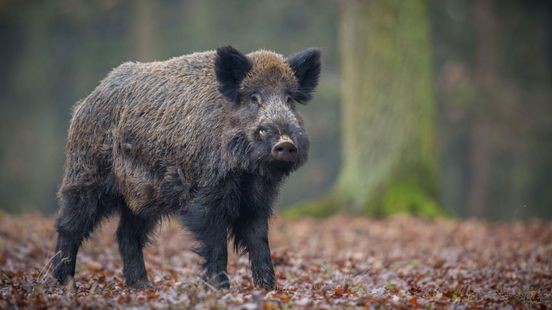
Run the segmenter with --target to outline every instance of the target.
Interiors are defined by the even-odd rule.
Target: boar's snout
[[[283,161],[292,162],[296,159],[297,155],[297,148],[295,144],[290,140],[281,140],[273,146],[271,153],[273,158],[278,161]]]

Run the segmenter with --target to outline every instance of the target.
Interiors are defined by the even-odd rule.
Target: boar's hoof
[[[229,279],[225,273],[220,274],[207,277],[203,280],[208,284],[206,286],[210,288],[219,289],[229,289],[230,287]]]
[[[72,274],[74,274],[75,273],[71,271],[71,266],[63,261],[58,261],[60,262],[54,262],[55,266],[53,271],[52,273],[53,277],[57,280],[59,284],[64,286],[68,284],[69,283],[74,282]]]
[[[139,280],[133,282],[127,283],[127,286],[131,287],[129,288],[140,289],[153,289],[153,285],[147,280]]]
[[[254,277],[254,283],[256,287],[262,288],[268,291],[274,290],[276,285],[275,284],[275,280],[273,275],[267,275],[263,277]]]
[[[60,282],[64,287],[66,292],[74,292],[77,288],[76,281],[75,281],[73,276],[67,276],[64,281],[65,282]]]

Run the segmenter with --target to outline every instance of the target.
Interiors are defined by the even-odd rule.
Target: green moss
[[[386,187],[379,197],[368,201],[363,207],[362,211],[364,215],[371,216],[385,217],[396,214],[410,214],[422,217],[432,218],[446,215],[442,208],[440,208],[435,198],[420,187],[415,185],[404,183],[396,183]]]
[[[302,202],[281,212],[287,218],[314,217],[318,218],[330,216],[339,212],[345,212],[351,214],[360,214],[375,217],[385,217],[397,214],[408,214],[428,218],[432,218],[449,215],[439,206],[437,199],[436,174],[433,168],[435,166],[430,162],[419,157],[417,161],[403,162],[386,184],[380,185],[378,189],[369,196],[362,199],[354,195],[360,195],[354,188],[347,188],[339,187],[320,199]],[[355,205],[356,201],[364,201],[363,205]]]
[[[343,204],[339,200],[335,194],[330,194],[325,197],[321,199],[302,202],[295,205],[289,208],[285,209],[281,212],[284,217],[290,219],[296,219],[302,217],[311,217],[320,218],[327,217],[333,215],[342,209]]]

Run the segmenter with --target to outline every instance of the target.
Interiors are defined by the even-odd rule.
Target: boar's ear
[[[219,85],[219,89],[224,96],[233,102],[238,102],[238,92],[240,84],[252,67],[251,61],[242,53],[230,46],[217,48],[217,54],[215,62],[215,71],[217,80]]]
[[[299,84],[299,89],[294,95],[294,99],[299,102],[305,102],[311,99],[311,95],[318,83],[321,68],[320,57],[321,53],[318,48],[310,48],[292,55],[287,58],[288,63],[294,72]]]

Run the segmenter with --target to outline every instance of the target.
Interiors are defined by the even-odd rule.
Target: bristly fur
[[[117,238],[124,265],[123,272],[127,285],[138,288],[151,287],[146,271],[142,251],[155,225],[163,218],[175,214],[200,243],[196,251],[202,258],[206,281],[214,287],[223,288],[230,286],[226,273],[228,240],[233,237],[235,249],[249,253],[255,285],[272,290],[275,282],[268,241],[268,221],[272,213],[272,205],[283,179],[306,162],[308,157],[309,143],[300,114],[290,96],[301,102],[309,99],[320,73],[319,51],[310,49],[287,60],[274,52],[258,51],[245,55],[229,46],[212,51],[182,56],[165,61],[146,63],[126,63],[113,70],[90,95],[76,104],[68,134],[64,177],[58,193],[60,212],[56,225],[58,236],[53,274],[62,284],[74,275],[78,248],[102,219],[118,212],[120,216]],[[276,159],[270,152],[284,135],[297,146],[295,159],[286,163]]]

